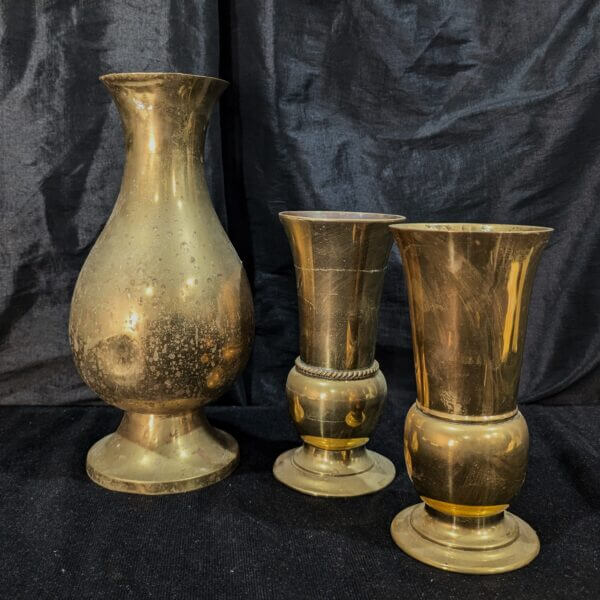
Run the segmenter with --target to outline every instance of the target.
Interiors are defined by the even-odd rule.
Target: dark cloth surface
[[[280,404],[282,384],[298,350],[297,309],[291,255],[276,213],[285,209],[336,209],[402,213],[413,221],[480,221],[547,225],[556,229],[542,259],[532,298],[520,395],[523,402],[556,402],[555,395],[579,385],[582,393],[565,393],[559,402],[598,404],[600,399],[600,185],[600,85],[598,53],[600,3],[581,0],[458,1],[294,0],[289,2],[233,0],[27,1],[3,0],[0,11],[0,403],[56,405],[89,402],[96,397],[79,379],[72,363],[67,337],[68,306],[78,271],[110,213],[118,192],[123,162],[123,139],[116,111],[97,77],[115,71],[178,71],[218,75],[232,82],[211,122],[207,149],[207,168],[214,205],[247,269],[254,292],[257,328],[253,356],[242,380],[221,402],[232,404]],[[413,373],[407,305],[398,252],[393,252],[383,295],[377,356],[394,391],[413,391]]]
[[[241,465],[228,479],[205,489],[181,495],[150,497],[122,494],[104,490],[87,479],[84,466],[88,446],[118,426],[120,411],[106,407],[5,407],[0,410],[0,556],[0,598],[45,598],[265,599],[383,600],[405,598],[431,600],[554,599],[596,600],[600,595],[600,407],[553,407],[527,406],[523,408],[532,436],[527,481],[511,509],[535,528],[541,540],[541,554],[527,567],[505,575],[478,577],[447,573],[422,565],[400,552],[388,533],[391,519],[401,509],[418,500],[406,474],[402,459],[401,424],[410,398],[388,404],[370,447],[393,459],[399,476],[381,493],[354,499],[321,499],[305,496],[279,485],[270,473],[276,455],[298,443],[285,410],[272,407],[209,407],[211,422],[235,435],[241,446]]]

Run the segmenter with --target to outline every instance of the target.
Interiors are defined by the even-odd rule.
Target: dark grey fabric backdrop
[[[598,403],[600,386],[600,212],[599,208],[600,152],[599,3],[580,0],[410,2],[293,0],[284,2],[242,0],[44,1],[2,0],[0,4],[0,398],[2,404],[73,404],[93,401],[94,395],[80,380],[72,364],[67,337],[68,305],[78,270],[111,211],[118,190],[123,162],[122,136],[116,111],[97,76],[110,71],[173,70],[222,76],[232,82],[211,125],[206,157],[215,206],[249,272],[255,296],[257,330],[253,356],[243,379],[222,402],[254,405],[283,403],[283,384],[297,350],[296,298],[290,253],[276,214],[283,209],[337,209],[402,213],[414,221],[482,221],[547,225],[556,229],[541,263],[531,305],[520,398],[523,402]],[[378,356],[390,385],[390,402],[414,387],[407,306],[398,254],[393,251],[381,309]]]

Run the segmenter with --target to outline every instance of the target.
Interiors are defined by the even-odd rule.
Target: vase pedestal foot
[[[275,462],[273,469],[274,476],[282,483],[295,490],[310,495],[328,497],[350,497],[374,493],[388,486],[395,477],[395,467],[391,461],[383,456],[364,447],[338,451],[320,449],[305,443],[303,446],[289,450],[280,455]]]
[[[514,570],[526,565],[536,557],[540,547],[538,538],[534,530],[520,518],[506,511],[487,517],[455,517],[443,514],[421,503],[404,509],[393,520],[391,526],[391,534],[394,541],[405,553],[426,564],[448,571],[471,574],[495,574]]]
[[[200,410],[171,415],[126,412],[117,431],[103,438],[91,447],[87,456],[86,469],[90,478],[99,485],[115,491],[153,495],[186,492],[216,483],[233,471],[239,460],[238,444],[232,436],[220,430],[212,428]]]

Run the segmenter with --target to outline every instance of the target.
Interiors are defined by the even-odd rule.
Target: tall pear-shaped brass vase
[[[274,474],[279,481],[301,492],[317,496],[356,496],[374,492],[388,485],[395,475],[395,468],[388,459],[365,448],[378,419],[387,391],[385,379],[374,358],[379,306],[385,269],[392,244],[387,225],[405,220],[400,216],[364,213],[318,212],[282,212],[280,216],[291,246],[296,274],[299,308],[300,354],[288,376],[286,390],[291,416],[304,444],[279,456],[274,465]]]
[[[87,473],[96,483],[113,490],[150,494],[182,492],[202,487],[226,477],[238,462],[238,445],[230,435],[209,426],[201,407],[222,394],[246,364],[253,335],[253,311],[251,295],[245,272],[212,207],[203,172],[204,137],[212,107],[228,83],[214,78],[180,74],[136,73],[107,75],[101,78],[119,109],[126,140],[126,161],[121,188],[114,210],[81,270],[72,299],[69,332],[75,362],[84,381],[105,401],[126,411],[118,430],[95,444],[87,455]]]
[[[393,521],[391,531],[394,540],[408,554],[425,563],[450,571],[486,574],[513,570],[530,562],[539,552],[539,541],[531,526],[505,510],[524,482],[528,449],[528,428],[516,404],[529,301],[538,260],[552,230],[540,227],[467,224],[410,224],[390,227],[402,254],[409,299],[418,398],[406,417],[403,447],[408,474],[424,503],[403,510]]]

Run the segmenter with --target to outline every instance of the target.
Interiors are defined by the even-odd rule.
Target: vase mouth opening
[[[507,224],[484,223],[409,223],[405,224],[393,224],[389,226],[391,230],[418,232],[433,232],[453,234],[532,234],[551,233],[554,229],[542,226]]]
[[[359,212],[345,211],[283,211],[279,213],[280,218],[295,220],[311,221],[320,222],[324,221],[331,222],[359,223],[376,222],[381,222],[389,224],[398,223],[406,220],[406,217],[400,215],[380,213]]]
[[[163,81],[167,82],[175,80],[186,80],[211,81],[218,82],[225,87],[229,85],[228,81],[212,76],[175,72],[122,72],[120,73],[110,73],[102,75],[98,78],[104,83],[114,85],[125,83],[129,85],[146,84],[149,82],[158,82]]]

